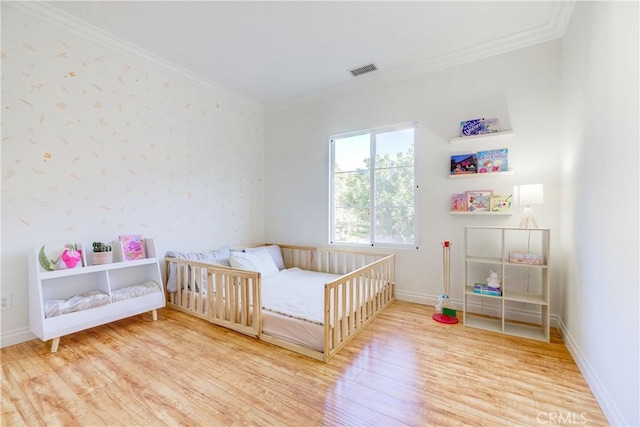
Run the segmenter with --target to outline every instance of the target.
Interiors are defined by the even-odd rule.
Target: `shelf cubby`
[[[550,338],[549,303],[549,291],[550,287],[548,266],[550,257],[550,229],[530,229],[511,227],[466,226],[464,230],[464,264],[463,325],[548,342]],[[481,294],[473,292],[474,283],[484,283],[490,269],[494,269],[500,274],[502,295],[498,296]],[[521,264],[509,262],[509,251],[522,251],[541,253],[544,264]],[[498,319],[486,319],[485,314],[472,311],[479,306],[484,308],[486,301],[493,313],[498,312]],[[512,317],[514,312],[521,311],[526,304],[526,322]]]

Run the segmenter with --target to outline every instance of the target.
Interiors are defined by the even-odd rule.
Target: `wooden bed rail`
[[[388,305],[395,299],[395,255],[341,249],[308,247],[289,245],[280,245],[286,269],[295,267],[305,270],[341,275],[337,279],[325,285],[324,300],[323,351],[312,350],[263,333],[262,328],[262,283],[260,273],[192,260],[166,257],[166,278],[165,283],[169,283],[170,266],[175,265],[176,292],[167,292],[167,305],[214,323],[322,361],[327,362]]]
[[[297,246],[291,245],[279,245],[282,251],[284,263],[287,268],[296,267],[307,270],[321,272],[337,274],[347,274],[372,263],[389,255],[386,254],[362,251],[355,251],[344,249]]]
[[[167,304],[174,308],[207,320],[215,324],[255,337],[259,336],[261,327],[261,298],[260,273],[221,266],[190,260],[165,257],[166,273],[165,283],[168,283],[168,277],[171,263],[175,263],[177,292],[167,292]]]
[[[376,317],[379,312],[395,299],[395,255],[389,255],[343,276],[325,286],[324,347],[324,360],[328,361],[343,347],[363,328]]]

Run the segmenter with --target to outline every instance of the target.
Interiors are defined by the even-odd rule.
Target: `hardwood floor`
[[[459,325],[445,325],[432,321],[432,307],[396,301],[327,365],[169,309],[159,310],[159,320],[153,323],[149,313],[61,338],[59,351],[51,355],[48,344],[36,340],[2,349],[2,398],[1,421],[3,426],[74,426],[131,425],[148,426],[181,425],[199,426],[280,425],[310,426],[323,425],[384,426],[409,425],[421,426],[480,425],[494,426],[566,424],[607,426],[607,421],[555,329],[550,343],[543,343],[481,331]]]

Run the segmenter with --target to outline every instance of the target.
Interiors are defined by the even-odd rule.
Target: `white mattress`
[[[324,327],[318,324],[278,314],[264,309],[262,313],[263,326],[262,330],[264,334],[277,338],[308,348],[321,352],[323,352],[324,331]]]
[[[295,268],[280,270],[277,274],[262,278],[262,301],[263,309],[291,317],[322,325],[324,318],[324,285],[342,276],[336,274],[322,273]]]
[[[303,346],[319,351],[323,351],[324,330],[323,326],[324,316],[324,285],[340,277],[338,274],[321,273],[304,270],[298,268],[284,269],[274,275],[262,279],[262,303],[263,333]]]

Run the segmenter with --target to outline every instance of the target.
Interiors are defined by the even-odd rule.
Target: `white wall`
[[[285,110],[268,110],[266,114],[265,161],[265,232],[267,239],[290,243],[326,245],[328,241],[328,175],[329,135],[416,120],[418,124],[416,145],[417,181],[419,187],[419,250],[397,250],[398,298],[432,304],[443,289],[442,256],[441,241],[452,241],[451,264],[452,296],[461,301],[463,225],[518,225],[521,208],[511,217],[453,216],[449,214],[450,197],[454,193],[477,189],[492,189],[498,194],[511,194],[514,183],[545,183],[545,205],[535,210],[540,225],[552,227],[552,248],[558,249],[560,153],[560,41],[546,43],[470,64],[332,99],[303,104]],[[510,150],[510,161],[516,175],[453,180],[449,178],[450,153],[504,147]],[[515,136],[486,143],[477,141],[451,145],[447,139],[458,135],[460,121],[477,117],[498,117],[504,129],[514,128]],[[558,295],[559,264],[552,260],[553,291],[551,313],[559,314]]]
[[[2,2],[2,295],[12,295],[12,309],[2,311],[2,345],[28,340],[27,281],[27,253],[45,242],[81,242],[87,245],[96,240],[117,240],[119,234],[139,233],[155,238],[158,251],[212,249],[221,245],[263,241],[263,161],[264,115],[262,107],[199,83],[186,73],[146,59],[145,53],[89,33],[82,35],[75,24],[38,17],[49,13],[34,6],[25,9]]]
[[[471,188],[509,192],[514,183],[545,183],[545,206],[535,209],[540,224],[552,228],[552,312],[560,317],[568,346],[613,425],[639,425],[638,404],[638,169],[633,165],[638,156],[638,3],[578,3],[564,40],[542,44],[478,62],[332,99],[269,112],[265,129],[262,108],[147,59],[143,53],[79,32],[76,26],[25,13],[23,8],[2,2],[2,295],[13,295],[13,308],[2,312],[2,346],[28,338],[26,253],[42,243],[115,239],[121,233],[140,233],[156,238],[159,251],[211,249],[220,245],[268,240],[289,243],[327,244],[328,228],[328,137],[332,134],[414,120],[419,124],[416,151],[418,162],[420,249],[398,251],[398,288],[401,298],[430,303],[442,290],[441,241],[452,240],[452,282],[454,299],[461,299],[462,229],[464,225],[515,225],[520,217],[455,217],[448,214],[449,195]],[[465,180],[448,180],[448,160],[451,152],[486,148],[481,145],[451,146],[446,139],[457,134],[458,121],[479,116],[495,116],[516,135],[502,144],[510,149],[515,176]],[[633,163],[618,167],[618,157]]]
[[[563,72],[564,124],[566,150],[563,163],[566,207],[562,229],[566,258],[563,296],[566,330],[565,340],[612,425],[640,426],[640,368],[638,267],[639,263],[639,171],[638,167],[639,79],[639,10],[637,2],[578,2],[563,40],[562,68]]]

